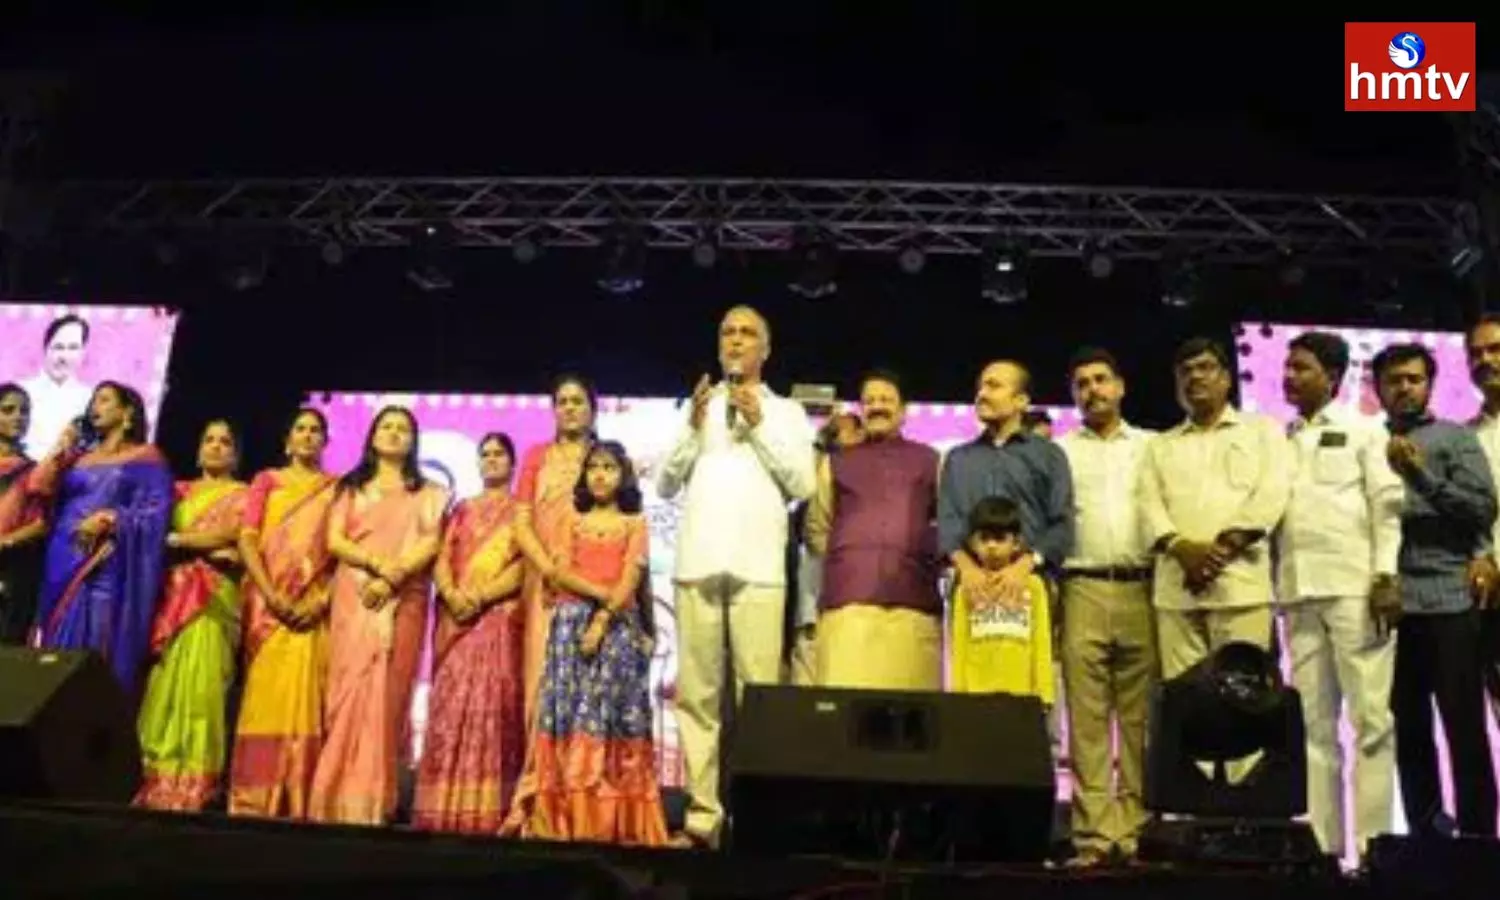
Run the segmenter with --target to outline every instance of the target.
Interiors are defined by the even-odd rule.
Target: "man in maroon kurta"
[[[905,439],[901,432],[905,407],[898,379],[888,372],[866,375],[859,388],[865,427],[865,441],[830,458],[821,468],[806,527],[808,545],[824,556],[823,586],[819,606],[816,681],[821,686],[906,690],[937,690],[941,687],[942,606],[938,588],[939,570],[934,526],[939,456],[932,447]]]

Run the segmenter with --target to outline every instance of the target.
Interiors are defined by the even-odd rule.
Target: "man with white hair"
[[[724,379],[716,384],[705,374],[694,388],[687,420],[657,479],[658,491],[667,500],[683,492],[683,516],[677,542],[675,603],[678,640],[677,716],[685,759],[689,800],[684,837],[694,845],[713,847],[719,842],[724,814],[720,791],[720,716],[726,685],[732,685],[736,704],[746,683],[774,683],[779,680],[785,605],[785,555],[788,537],[788,504],[809,498],[814,489],[814,431],[801,405],[770,390],[760,378],[771,349],[771,331],[762,314],[747,306],[736,306],[725,315],[719,327],[718,352]]]

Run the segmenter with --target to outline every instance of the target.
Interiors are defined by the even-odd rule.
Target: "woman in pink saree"
[[[435,570],[439,599],[433,649],[434,671],[424,749],[416,781],[413,823],[418,828],[487,834],[496,834],[508,809],[525,756],[525,728],[521,657],[524,637],[518,596],[524,570],[515,538],[515,502],[509,491],[514,465],[514,446],[508,435],[487,434],[479,444],[479,468],[486,489],[480,496],[459,503],[449,520]]]
[[[556,429],[553,441],[529,448],[523,460],[515,494],[517,502],[517,540],[529,563],[522,599],[525,624],[524,673],[525,707],[528,736],[533,729],[538,687],[545,659],[551,616],[556,603],[555,589],[550,583],[559,555],[564,552],[578,513],[574,506],[574,492],[588,451],[594,440],[593,428],[597,409],[597,396],[593,388],[583,377],[566,373],[554,382],[552,400]]]
[[[327,441],[327,421],[318,410],[303,409],[295,416],[286,440],[287,466],[257,473],[249,488],[238,548],[247,574],[242,583],[243,690],[232,755],[228,806],[230,814],[300,819],[306,816],[314,766],[321,748],[327,637],[326,621],[331,560],[327,550],[328,517],[334,494],[334,479],[322,470],[321,457]]]
[[[28,430],[30,419],[30,399],[26,391],[17,384],[0,384],[0,644],[24,645],[33,620],[40,574],[42,541],[46,531],[45,500],[35,489],[30,477],[37,464],[24,453],[22,441]]]
[[[338,561],[332,581],[324,744],[313,778],[309,817],[318,821],[377,825],[389,822],[396,810],[399,774],[409,762],[409,704],[426,628],[432,565],[439,549],[449,493],[422,477],[419,466],[417,421],[407,409],[391,406],[381,409],[370,428],[359,464],[341,480],[329,525],[329,550]]]

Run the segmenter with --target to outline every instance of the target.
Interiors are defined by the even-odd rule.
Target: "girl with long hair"
[[[170,565],[152,629],[150,648],[155,662],[149,671],[138,726],[143,758],[144,781],[134,800],[139,805],[165,810],[198,811],[206,807],[218,791],[228,751],[226,716],[240,630],[239,554],[236,548],[247,496],[246,484],[234,478],[238,454],[238,440],[229,422],[213,420],[203,430],[198,451],[199,478],[176,484],[171,532],[166,537]]]
[[[439,549],[449,493],[422,477],[419,464],[419,428],[413,415],[404,407],[388,406],[379,411],[369,430],[359,464],[341,480],[330,520],[328,547],[338,562],[332,579],[324,743],[314,775],[308,815],[315,820],[356,824],[385,824],[396,811],[399,775],[410,761],[409,706],[426,627],[432,565]]]
[[[130,698],[139,698],[142,670],[165,568],[165,539],[169,528],[174,492],[172,475],[163,454],[146,440],[149,433],[146,411],[140,393],[115,381],[103,381],[95,388],[87,411],[85,435],[70,424],[36,474],[36,485],[54,499],[55,519],[46,549],[38,613],[36,644],[40,648],[96,650],[104,657]]]
[[[504,820],[525,756],[524,696],[522,678],[523,625],[519,600],[524,565],[516,539],[516,504],[509,490],[515,459],[514,442],[505,434],[491,433],[479,442],[479,467],[485,490],[478,496],[459,503],[449,519],[435,569],[439,601],[433,645],[433,675],[423,753],[416,780],[413,824],[422,829],[494,834]]]
[[[260,471],[250,484],[238,545],[243,567],[243,684],[230,769],[229,810],[232,815],[305,818],[314,768],[322,743],[327,636],[328,589],[333,567],[327,544],[329,514],[335,493],[335,479],[323,470],[322,456],[329,437],[326,417],[316,409],[298,410],[285,436],[285,466]]]
[[[646,846],[666,846],[668,839],[655,770],[648,678],[654,637],[647,579],[649,551],[641,494],[632,464],[622,445],[604,440],[591,448],[573,495],[578,516],[552,576],[560,591],[550,630],[539,693],[527,792],[518,795],[505,831],[526,837]]]

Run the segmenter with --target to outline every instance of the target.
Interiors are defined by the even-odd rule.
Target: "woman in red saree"
[[[565,547],[577,514],[573,496],[588,450],[594,439],[593,429],[597,408],[597,397],[591,384],[578,375],[566,374],[554,381],[552,397],[556,434],[551,442],[530,447],[523,459],[516,489],[518,542],[529,563],[522,599],[525,624],[524,683],[528,736],[532,732],[538,686],[544,662],[555,591],[549,580],[556,570],[556,560]]]
[[[432,565],[439,548],[449,493],[421,475],[418,452],[419,431],[415,418],[403,407],[386,407],[378,413],[368,433],[360,463],[342,479],[330,519],[328,548],[338,561],[331,586],[328,677],[324,744],[313,779],[309,817],[319,821],[374,825],[389,823],[396,809],[399,774],[409,761],[410,700],[425,631]]]
[[[479,442],[479,466],[485,489],[480,496],[461,502],[450,517],[435,570],[439,599],[433,652],[434,671],[424,750],[417,775],[413,819],[416,828],[496,834],[507,811],[525,755],[524,700],[521,663],[523,633],[518,596],[523,566],[515,538],[515,502],[510,493],[515,451],[509,436],[491,433]]]
[[[153,659],[138,720],[145,778],[134,803],[153,809],[199,812],[211,802],[219,789],[228,750],[226,714],[240,630],[240,596],[236,545],[245,505],[246,485],[233,477],[237,454],[237,440],[229,423],[217,420],[204,428],[199,447],[200,478],[177,483],[171,531],[167,536],[170,566],[152,627],[150,651]]]
[[[17,384],[0,384],[0,645],[23,645],[33,621],[41,564],[41,540],[46,530],[44,498],[35,491],[29,476],[37,464],[23,452],[22,441],[28,430],[30,419],[30,399],[26,391]]]
[[[321,746],[327,634],[326,619],[331,560],[327,550],[328,517],[334,494],[334,479],[321,470],[321,456],[327,441],[327,421],[319,411],[305,408],[296,414],[286,440],[287,467],[262,471],[252,481],[247,497],[239,546],[246,574],[242,587],[243,613],[244,680],[230,773],[229,806],[230,814],[305,818],[314,767]]]

